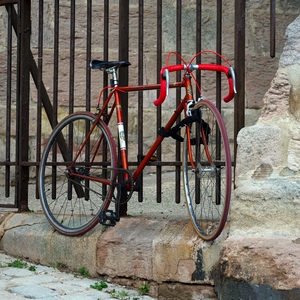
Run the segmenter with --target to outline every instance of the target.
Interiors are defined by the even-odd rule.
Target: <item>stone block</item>
[[[297,235],[292,237],[249,237],[237,236],[228,238],[223,245],[220,260],[215,270],[215,277],[216,290],[220,298],[219,299],[284,299],[299,299],[300,295],[300,276],[299,272],[300,244],[299,239]]]
[[[106,230],[97,244],[97,272],[101,275],[107,275],[113,277],[135,277],[149,279],[149,280],[153,278],[153,256],[153,241],[157,235],[159,235],[165,221],[144,220],[133,218],[122,218],[118,224],[114,227]]]
[[[231,219],[230,228],[230,236],[240,235],[270,236],[291,235],[300,234],[300,230],[298,224],[298,217],[300,213],[300,202],[299,179],[288,176],[277,177],[273,175],[267,178],[255,178],[244,181],[241,186],[234,190],[232,195],[230,219]]]
[[[192,226],[183,221],[181,222],[170,222],[165,226],[160,234],[153,240],[153,277],[159,282],[173,281],[185,283],[190,283],[191,281],[204,280],[205,275],[202,269],[198,269],[195,261],[197,258],[195,253],[194,255],[194,247],[199,239],[196,235]],[[192,278],[197,272],[201,274],[201,278]],[[203,265],[201,261],[201,268]]]
[[[228,228],[226,228],[219,239],[213,243],[204,243],[195,232],[191,224],[187,221],[159,220],[135,218],[122,218],[120,222],[116,227],[107,229],[103,234],[97,245],[97,272],[101,275],[107,275],[111,277],[137,278],[141,279],[152,280],[158,282],[174,282],[200,284],[211,284],[211,279],[210,272],[218,260],[222,242],[227,236],[228,232]]]
[[[236,183],[238,187],[241,179],[242,180],[246,179],[252,176],[254,171],[263,163],[267,163],[274,167],[278,167],[283,160],[282,153],[282,137],[283,133],[279,127],[275,125],[257,124],[257,125],[246,127],[240,130],[237,140],[238,146],[238,150],[237,154],[238,158],[236,162]]]

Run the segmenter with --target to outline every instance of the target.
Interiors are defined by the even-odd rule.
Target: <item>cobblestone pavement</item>
[[[145,295],[139,295],[138,291],[129,289],[125,287],[105,282],[107,287],[100,290],[90,287],[100,285],[101,281],[96,278],[86,278],[69,273],[62,272],[55,268],[32,264],[20,259],[12,257],[0,252],[0,280],[1,300],[41,299],[45,300],[50,299],[94,300],[110,299],[133,300],[147,300],[156,299]],[[23,268],[14,267],[19,262]]]

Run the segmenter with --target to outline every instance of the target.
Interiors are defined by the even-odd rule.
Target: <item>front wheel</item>
[[[201,238],[207,241],[215,240],[222,231],[226,223],[230,204],[232,177],[232,169],[229,143],[228,138],[223,120],[217,108],[209,101],[205,100],[201,100],[194,108],[201,117],[201,122],[194,122],[187,130],[185,137],[183,151],[183,179],[186,202],[190,218],[195,229]]]
[[[112,136],[106,124],[100,120],[91,133],[90,130],[95,123],[96,116],[88,112],[77,112],[68,116],[57,125],[50,136],[45,147],[39,170],[39,189],[41,204],[47,218],[50,223],[56,230],[62,234],[70,236],[77,236],[82,235],[93,228],[98,222],[99,214],[109,206],[113,195],[113,187],[109,184],[113,179],[117,162],[116,147]],[[91,135],[86,141],[87,134]]]

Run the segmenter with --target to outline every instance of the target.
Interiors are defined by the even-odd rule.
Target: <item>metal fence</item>
[[[0,0],[0,5],[5,6],[7,15],[6,19],[7,49],[5,94],[6,100],[6,123],[1,125],[5,128],[5,157],[0,163],[4,176],[5,197],[9,200],[13,190],[15,195],[13,203],[6,202],[0,203],[0,207],[16,208],[20,211],[28,211],[28,186],[36,177],[41,156],[43,140],[43,121],[46,117],[53,127],[59,118],[61,107],[71,113],[76,109],[74,102],[79,93],[80,106],[91,111],[91,100],[94,96],[93,85],[93,76],[88,66],[93,54],[101,54],[103,60],[111,60],[111,51],[115,51],[120,59],[129,60],[132,45],[135,45],[137,67],[135,71],[138,85],[145,82],[145,58],[149,51],[148,34],[155,31],[153,61],[152,68],[156,71],[158,83],[159,70],[163,65],[163,44],[163,10],[166,5],[162,0],[151,1],[155,14],[149,18],[148,12],[144,11],[147,4],[142,0],[132,1],[113,1],[105,0],[94,3],[90,0],[81,3],[79,7],[75,0],[67,1],[41,1],[22,0],[18,1]],[[245,67],[245,0],[235,0],[234,41],[234,58],[237,75],[237,85],[238,93],[235,98],[234,140],[239,130],[244,126]],[[174,166],[176,173],[176,183],[180,182],[180,146],[178,142],[175,147],[175,158],[173,162],[163,162],[161,148],[157,153],[156,171],[157,193],[157,201],[161,202],[161,179],[163,166]],[[180,53],[184,50],[184,3],[179,0],[173,2],[175,14],[173,22],[175,26],[174,50]],[[193,45],[195,53],[202,50],[202,1],[198,0],[188,5],[193,5],[195,41]],[[216,25],[214,29],[216,33],[216,51],[222,54],[222,0],[217,0],[215,6]],[[143,154],[143,109],[144,95],[139,92],[137,101],[138,117],[138,153]],[[275,52],[274,48],[275,42],[275,0],[270,0],[271,32],[271,57]],[[221,108],[221,77],[216,75],[216,93],[217,105]],[[128,68],[122,68],[120,72],[120,85],[127,85],[129,80]],[[128,122],[128,96],[124,94],[123,103],[124,123]],[[78,70],[77,66],[78,60],[83,60],[86,68],[81,68],[79,83],[77,74]],[[157,107],[157,128],[159,128],[162,120],[162,109]],[[180,202],[180,184],[176,184],[175,201]],[[61,73],[64,77],[65,90],[62,97]],[[85,24],[78,24],[78,13],[86,15],[80,21]],[[108,83],[107,77],[103,74],[103,87]],[[143,201],[142,188],[138,200]],[[133,36],[131,31],[133,27],[138,28]],[[66,57],[63,71],[61,66]],[[177,101],[180,101],[180,92],[177,96]],[[111,32],[119,32],[113,36]],[[69,36],[63,36],[67,31]],[[130,162],[133,166],[137,162]]]

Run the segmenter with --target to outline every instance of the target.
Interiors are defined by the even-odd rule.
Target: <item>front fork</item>
[[[186,93],[186,98],[187,100],[184,108],[184,112],[185,118],[192,115],[191,111],[195,104],[196,103],[194,99],[192,86],[191,81],[191,77],[188,73],[184,76]],[[196,170],[196,166],[193,158],[191,146],[191,141],[192,127],[193,123],[192,123],[187,126],[186,131],[186,141],[188,149],[189,160],[191,164],[192,170]]]

